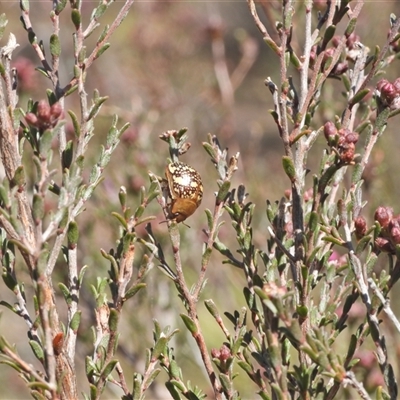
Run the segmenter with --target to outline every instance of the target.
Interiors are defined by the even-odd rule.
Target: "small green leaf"
[[[110,313],[108,321],[109,327],[111,332],[116,332],[118,328],[119,316],[119,314],[117,310],[113,308],[110,311]]]
[[[280,46],[277,45],[273,40],[268,37],[266,37],[265,39],[264,37],[264,42],[279,56],[281,55],[281,51]]]
[[[181,317],[187,328],[193,335],[198,333],[198,330],[196,325],[194,321],[188,316],[184,314],[180,314]]]
[[[141,391],[143,380],[143,378],[141,374],[137,373],[134,374],[133,385],[133,398],[131,397],[130,396],[129,400],[141,400],[142,396],[141,395]],[[148,366],[146,366],[145,370],[147,370]],[[156,372],[158,370],[157,368]]]
[[[314,232],[317,228],[319,219],[319,214],[316,212],[314,211],[310,214],[309,225],[310,232]]]
[[[98,113],[99,112],[101,107],[103,104],[108,98],[108,96],[103,96],[105,97],[99,97],[95,102],[91,108],[87,119],[90,120],[94,118]],[[111,127],[110,130],[111,132],[113,129],[113,127]],[[108,142],[107,147],[109,147],[109,143]],[[109,137],[110,135],[110,131],[108,135]]]
[[[58,35],[54,34],[53,33],[50,37],[50,52],[53,57],[59,57],[61,53],[61,48],[60,41]]]
[[[207,309],[210,313],[215,319],[219,319],[220,317],[220,315],[213,300],[211,299],[207,300],[204,301],[206,302],[204,302]]]
[[[12,306],[12,305],[5,301],[1,300],[0,302],[0,306],[1,305],[5,307],[11,311],[17,314],[18,314],[18,312],[15,307]],[[1,343],[1,339],[0,337],[0,341]]]
[[[336,26],[332,24],[333,25],[329,25],[326,29],[323,40],[323,48],[325,48],[328,43],[333,37],[335,34],[336,30]]]
[[[140,283],[133,286],[129,289],[127,291],[123,299],[125,301],[132,297],[141,289],[146,287],[146,283]]]
[[[210,144],[206,142],[204,142],[202,143],[203,147],[213,160],[214,159],[215,159],[217,155],[215,150],[213,146]]]
[[[160,356],[166,352],[166,346],[168,342],[168,338],[162,334],[161,334],[154,347],[152,353],[152,361],[156,361]]]
[[[93,16],[92,14],[92,19],[97,19],[101,17],[107,9],[107,4],[104,4],[104,3],[100,5],[94,10]]]
[[[7,287],[12,291],[17,287],[17,283],[12,274],[7,271],[6,268],[3,268],[3,275],[2,273],[3,280]]]
[[[305,306],[298,306],[296,309],[297,312],[300,317],[305,318],[308,316],[308,308]]]
[[[64,168],[69,169],[71,165],[73,158],[73,141],[71,140],[70,139],[67,143],[65,148],[62,153],[62,159],[61,161],[63,170]]]
[[[351,18],[346,28],[345,33],[346,38],[347,38],[354,32],[357,22],[357,18]]]
[[[221,186],[218,192],[217,197],[217,204],[219,204],[223,201],[224,201],[229,192],[230,187],[231,183],[229,181],[225,181]]]
[[[6,17],[6,13],[5,15],[4,13],[0,15],[0,40],[3,37],[5,29],[8,23],[8,21]],[[0,74],[3,75],[3,73]]]
[[[126,188],[125,186],[121,186],[119,192],[118,197],[119,195],[120,206],[121,204],[122,209],[124,209],[126,208],[127,194]],[[143,202],[143,199],[140,201]]]
[[[38,224],[43,218],[45,213],[44,204],[44,200],[41,194],[39,194],[35,193],[33,197],[32,211],[32,215],[35,223]]]
[[[25,12],[29,12],[30,7],[29,0],[21,0],[20,2],[20,6],[21,10]]]
[[[98,391],[96,386],[92,384],[90,384],[90,399],[92,400],[96,400],[97,398],[97,393]]]
[[[44,352],[42,347],[38,342],[34,340],[30,340],[29,343],[32,350],[37,359],[42,362],[44,361]]]
[[[56,2],[55,13],[57,15],[59,15],[64,9],[67,3],[67,0],[59,0]]]
[[[346,91],[350,91],[351,89],[351,82],[348,77],[347,74],[343,74],[342,76],[341,74],[341,78],[343,82],[344,86],[346,90]]]
[[[85,368],[86,374],[88,377],[94,375],[92,374],[96,371],[96,367],[91,357],[87,356],[85,358]]]
[[[31,45],[37,45],[37,38],[34,32],[35,31],[29,30],[28,33],[28,39]],[[47,77],[48,77],[47,73],[45,73]],[[40,71],[40,69],[36,69],[39,71]]]
[[[120,214],[116,212],[112,212],[111,215],[117,219],[123,227],[124,229],[128,229],[128,225],[127,222],[124,217]]]
[[[282,159],[282,163],[284,170],[286,174],[293,183],[295,180],[296,174],[294,164],[292,158],[288,156],[283,156]]]
[[[182,400],[182,399],[179,392],[178,391],[176,386],[175,383],[177,382],[172,380],[167,382],[166,381],[165,385],[171,395],[173,399],[174,400]]]
[[[85,62],[86,54],[86,46],[82,46],[82,47],[78,54],[78,62],[79,64],[83,64]]]
[[[14,177],[12,179],[11,183],[13,187],[17,186],[18,187],[22,187],[24,186],[26,182],[25,177],[25,173],[24,168],[21,164],[15,171]]]
[[[61,291],[63,295],[64,299],[68,305],[71,304],[72,298],[71,300],[70,292],[68,288],[64,283],[60,282],[59,281],[58,286]]]
[[[353,106],[361,101],[362,101],[363,98],[370,93],[370,89],[365,88],[365,89],[358,91],[349,101],[350,106]]]
[[[232,382],[229,377],[225,374],[219,374],[220,381],[223,388],[227,393],[231,393],[232,389]]]
[[[79,273],[78,280],[79,286],[81,286],[81,284],[82,284],[85,273],[88,268],[88,265],[84,265],[81,269]]]
[[[52,142],[53,136],[53,130],[46,130],[42,135],[40,139],[39,145],[39,149],[42,157],[47,158],[49,150],[51,149]]]
[[[80,324],[81,318],[81,310],[77,310],[79,311],[76,311],[71,320],[69,326],[70,324],[70,328],[76,333],[78,330]]]
[[[297,69],[299,69],[301,67],[301,63],[300,60],[294,51],[290,51],[290,61],[293,66]]]
[[[37,261],[37,271],[39,275],[39,276],[44,274],[46,269],[47,263],[49,256],[49,252],[48,248],[45,247],[40,253],[38,258]]]
[[[148,378],[146,383],[149,387],[152,383],[157,377],[161,371],[162,370],[158,368],[156,369],[152,372]],[[173,361],[175,360],[170,360]]]
[[[73,9],[71,12],[71,19],[76,29],[78,30],[80,26],[81,22],[81,14],[78,9]]]
[[[98,44],[104,40],[109,30],[109,26],[107,23],[104,28],[102,32],[97,41],[97,45]]]
[[[181,378],[181,370],[178,365],[174,359],[171,359],[170,361],[169,370],[170,376],[175,379],[180,380]]]
[[[96,55],[95,59],[99,58],[110,46],[110,43],[105,43],[99,50]]]
[[[75,221],[71,221],[68,226],[68,231],[67,235],[68,239],[68,245],[70,249],[75,249],[78,242],[79,236],[79,232],[78,225]]]
[[[252,368],[251,365],[244,361],[238,361],[237,363],[249,376],[253,376],[254,373]]]
[[[142,205],[140,205],[136,210],[134,216],[136,218],[140,218],[145,210],[145,207]]]

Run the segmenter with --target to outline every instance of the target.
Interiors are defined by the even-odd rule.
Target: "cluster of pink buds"
[[[378,238],[376,239],[375,243],[380,250],[393,253],[395,252],[395,246],[400,244],[400,215],[393,215],[393,209],[390,207],[385,207],[381,206],[376,209],[374,217],[381,227],[381,231]]]
[[[225,361],[229,359],[230,356],[231,358],[231,352],[229,348],[225,345],[223,345],[219,350],[214,348],[211,350],[211,354],[213,358],[217,358],[218,359],[221,361]]]
[[[337,62],[330,73],[330,75],[334,75],[337,76],[341,75],[347,71],[348,67],[348,65],[346,61],[342,62]],[[332,57],[335,51],[335,48],[329,48],[324,52],[323,59],[321,65],[322,69],[324,69],[328,60]],[[316,45],[311,48],[310,55],[310,60],[309,64],[311,69],[314,69],[315,63],[316,62],[318,49]]]
[[[355,154],[355,145],[359,139],[359,134],[348,129],[344,128],[337,129],[335,125],[329,121],[324,124],[324,135],[326,139],[329,146],[336,149],[341,161],[346,164],[353,162]]]
[[[25,119],[29,126],[37,128],[38,130],[42,132],[48,129],[54,128],[62,115],[63,111],[60,103],[58,102],[54,103],[51,107],[45,100],[41,100],[38,104],[36,114],[32,113],[26,114]]]
[[[346,59],[336,63],[330,73],[330,75],[338,76],[344,74],[348,69],[348,60],[354,60],[355,58],[352,53],[356,50],[358,50],[356,44],[360,41],[360,37],[354,33],[351,33],[346,39]],[[321,65],[322,69],[324,70],[327,63],[333,56],[336,50],[339,45],[341,40],[341,36],[335,36],[332,40],[332,44],[333,46],[326,49],[323,54],[323,59]],[[314,69],[316,59],[319,52],[317,46],[312,46],[310,53],[310,68]]]
[[[232,356],[231,351],[225,344],[223,345],[222,345],[220,349],[214,349],[216,348],[211,349],[211,355],[214,360],[218,360],[217,363],[219,364],[218,366],[221,372],[226,372],[229,370],[229,366],[232,360]]]
[[[400,108],[400,78],[398,78],[392,83],[385,79],[381,79],[377,84],[376,89],[376,94],[383,105],[393,110]]]

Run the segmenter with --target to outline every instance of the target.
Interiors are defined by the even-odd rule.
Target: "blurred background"
[[[278,132],[269,111],[273,106],[270,94],[263,81],[269,76],[279,86],[279,67],[277,58],[263,42],[244,0],[240,2],[227,1],[213,2],[166,1],[136,2],[127,18],[111,38],[111,46],[89,69],[87,79],[87,91],[90,96],[96,88],[109,99],[102,108],[86,162],[88,175],[110,126],[112,115],[117,114],[121,121],[131,124],[105,173],[105,178],[78,220],[80,227],[80,264],[89,266],[81,296],[82,318],[77,360],[77,373],[80,391],[89,391],[84,372],[84,357],[92,351],[90,327],[94,317],[92,309],[94,302],[88,289],[98,275],[105,276],[109,265],[100,255],[100,248],[110,250],[118,237],[118,225],[111,215],[111,211],[119,211],[118,191],[121,185],[126,186],[133,209],[137,205],[140,186],[148,186],[148,170],[162,177],[169,156],[167,145],[157,137],[166,130],[187,127],[192,149],[180,159],[196,167],[204,180],[204,198],[199,210],[187,221],[191,228],[181,226],[183,263],[190,283],[195,281],[200,264],[202,243],[205,237],[202,231],[206,226],[205,208],[213,208],[216,185],[216,172],[202,146],[209,133],[217,136],[223,148],[228,147],[230,155],[240,152],[239,169],[234,177],[235,185],[245,184],[249,200],[257,205],[253,224],[255,244],[265,250],[267,237],[266,200],[280,200],[290,183],[280,167],[283,149]],[[156,267],[147,278],[148,287],[127,303],[123,312],[119,355],[129,386],[134,372],[143,372],[145,347],[151,346],[153,317],[162,325],[180,329],[180,334],[175,336],[176,359],[183,369],[184,379],[207,390],[208,384],[197,349],[175,310],[183,311],[174,286]],[[400,212],[397,150],[400,143],[396,117],[391,123],[374,151],[366,179],[364,194],[369,203],[362,214],[371,222],[376,205],[392,205],[396,214]],[[20,88],[20,105],[24,108],[29,98],[39,100],[45,98],[50,82],[35,70],[39,62],[19,21],[20,12],[18,2],[0,1],[0,12],[7,15],[9,22],[7,32],[14,33],[20,46],[14,54],[12,65],[18,69]],[[221,263],[221,259],[214,253],[208,273],[209,282],[203,298],[213,298],[221,313],[238,309],[244,305],[242,290],[244,279],[240,271]],[[400,5],[396,2],[366,2],[356,30],[363,44],[373,49],[377,45],[383,46],[389,29],[389,13],[400,13]],[[36,363],[26,339],[26,326],[20,319],[4,309],[0,322],[0,333],[16,344],[19,354],[29,362]],[[61,15],[61,82],[65,86],[72,77],[73,62],[72,39],[73,28],[68,5]],[[345,104],[340,81],[325,86],[315,128],[341,114]],[[23,399],[29,397],[28,391],[16,372],[0,364],[0,399]],[[31,19],[35,33],[47,45],[52,28],[49,16],[52,2],[30,1]],[[172,258],[165,224],[158,225],[164,216],[155,201],[147,211],[147,215],[157,215],[152,227],[171,263]],[[199,311],[209,346],[219,348],[225,338],[201,304]],[[101,26],[86,42],[89,54],[104,25],[113,21],[122,3],[118,0],[100,20]],[[318,166],[326,142],[321,136],[309,156],[309,168],[313,172]],[[169,398],[163,387],[163,377],[161,373],[147,397],[157,399]],[[254,389],[242,373],[238,380],[242,398],[254,398]],[[300,6],[293,42],[301,47],[301,31],[303,11]],[[78,95],[74,94],[66,98],[66,108],[79,113]],[[221,239],[227,242],[234,241],[234,234],[228,223],[221,229]],[[83,18],[86,25],[96,3],[83,1]],[[32,293],[27,272],[22,265],[18,271],[20,279],[26,283],[28,295]],[[279,1],[265,2],[265,9],[273,15],[279,11]],[[1,281],[0,298],[13,303],[13,298]],[[386,79],[396,79],[400,70],[399,65],[394,62]],[[117,398],[122,394],[112,386],[102,398]],[[60,258],[57,280],[65,279],[65,266]],[[56,206],[56,199],[48,197],[48,211]],[[268,19],[264,18],[265,25],[273,32]],[[72,136],[72,126],[67,116],[68,128]],[[60,295],[60,309],[65,307]]]

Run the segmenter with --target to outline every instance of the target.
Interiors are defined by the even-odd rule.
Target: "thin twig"
[[[303,60],[300,71],[300,86],[299,107],[301,108],[303,105],[306,97],[308,85],[308,75],[310,56],[311,50],[313,43],[311,36],[312,12],[312,0],[307,0],[306,4],[306,8],[305,17],[306,18],[305,25],[305,41],[303,55]],[[305,116],[302,120],[304,121]]]
[[[247,0],[250,11],[256,25],[263,37],[263,39],[271,45],[273,45],[272,48],[276,53],[280,57],[283,53],[284,55],[283,50],[279,47],[271,37],[268,32],[265,26],[261,21],[258,15],[254,0]]]
[[[117,372],[118,373],[120,386],[124,392],[125,396],[129,394],[129,390],[126,382],[122,367],[121,366],[120,362],[118,362],[115,367],[115,368]]]
[[[72,319],[75,315],[78,310],[79,292],[78,268],[77,263],[77,248],[76,246],[73,248],[68,248],[68,287],[70,294],[70,301],[68,305],[68,327],[69,327]],[[77,335],[77,330],[69,328],[68,331],[65,348],[68,355],[71,361],[71,366],[74,370],[75,364],[74,360]]]
[[[383,295],[377,286],[372,278],[368,278],[368,282],[374,294],[378,297],[381,302],[383,306],[383,309],[398,331],[400,334],[400,323],[399,321],[392,310],[390,306],[390,303],[388,299],[385,299]]]
[[[212,366],[211,360],[202,331],[198,316],[196,304],[197,304],[197,299],[190,293],[185,280],[180,255],[180,238],[178,226],[176,223],[169,223],[169,231],[173,248],[174,259],[175,263],[177,279],[176,283],[180,290],[185,300],[189,316],[196,325],[196,332],[192,334],[199,348],[202,359],[214,391],[215,399],[218,400],[222,400],[220,383],[217,379]]]
[[[27,378],[33,377],[37,380],[36,381],[40,383],[46,387],[50,390],[55,390],[56,388],[54,385],[53,389],[50,384],[45,380],[41,374],[36,371],[32,365],[27,363],[15,353],[9,348],[10,347],[5,346],[2,348],[2,352],[3,352],[14,361],[15,361],[18,366],[22,369]]]
[[[215,232],[218,226],[219,220],[223,214],[224,208],[224,202],[220,202],[220,204],[216,205],[214,210],[212,230],[208,234],[208,238],[206,246],[205,252],[209,249],[213,249],[214,242]],[[193,298],[198,301],[201,289],[204,283],[205,278],[208,265],[209,258],[203,257],[203,260],[199,276],[198,277],[195,288],[193,292]]]
[[[357,380],[353,372],[351,371],[347,371],[346,374],[345,378],[343,380],[343,384],[345,388],[347,384],[348,385],[349,385],[356,389],[361,398],[365,400],[371,400],[371,398],[368,394],[362,383]]]
[[[55,321],[54,317],[55,309],[51,309],[53,293],[47,282],[46,276],[42,276],[38,278],[39,306],[39,310],[44,337],[45,357],[45,364],[46,372],[50,386],[53,388],[57,388],[56,371],[56,360],[53,347],[53,329],[58,330],[58,326],[51,326]],[[52,395],[55,400],[55,389],[52,389]]]

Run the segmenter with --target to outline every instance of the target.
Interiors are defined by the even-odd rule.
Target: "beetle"
[[[169,163],[166,167],[165,174],[171,199],[172,199],[169,211],[171,219],[174,219],[177,223],[182,222],[196,211],[202,201],[203,191],[203,186],[200,174],[192,167],[187,164],[178,161]]]

